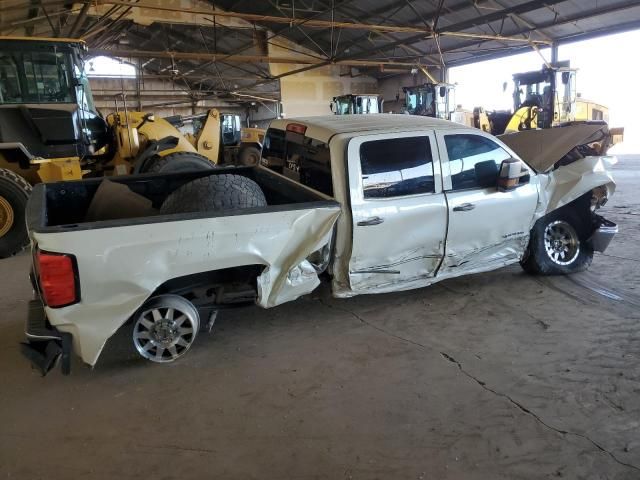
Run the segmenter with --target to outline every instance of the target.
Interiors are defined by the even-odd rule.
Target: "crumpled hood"
[[[537,130],[526,130],[519,132],[501,135],[498,137],[530,166],[538,172],[547,172],[558,162],[577,146],[600,142],[609,135],[609,130],[607,125],[603,123],[599,124],[581,123],[579,124],[569,124],[564,126]],[[604,150],[599,155],[605,155]],[[604,149],[608,148],[608,143]]]

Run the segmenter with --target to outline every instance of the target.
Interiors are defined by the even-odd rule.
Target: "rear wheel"
[[[207,158],[199,154],[191,152],[175,152],[162,157],[158,157],[150,162],[149,166],[145,168],[144,173],[172,173],[192,171],[206,170],[215,168],[214,164]]]
[[[524,270],[530,273],[550,275],[568,274],[586,270],[591,264],[593,257],[593,249],[587,241],[588,234],[585,227],[585,222],[574,212],[561,209],[546,216],[537,221],[532,230],[528,251],[521,263]]]
[[[176,360],[185,354],[193,344],[197,335],[199,327],[199,314],[194,305],[183,297],[176,295],[167,294],[154,297],[148,300],[141,308],[134,321],[133,340],[135,348],[142,357],[155,363],[168,363]]]
[[[266,199],[259,185],[247,177],[231,174],[221,174],[219,175],[210,175],[187,183],[169,195],[162,205],[160,211],[165,214],[196,212],[241,208],[263,207],[267,205]]]
[[[28,199],[32,189],[31,185],[22,177],[11,171],[6,169],[0,169],[0,258],[5,258],[14,255],[23,249],[29,242],[25,219],[25,211]]]

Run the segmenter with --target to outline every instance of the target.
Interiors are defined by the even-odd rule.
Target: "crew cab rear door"
[[[347,150],[350,200],[352,215],[352,251],[349,263],[349,279],[352,293],[375,293],[416,287],[428,283],[428,279],[434,275],[443,256],[447,219],[447,207],[442,189],[441,174],[434,133],[429,132],[367,135],[353,138],[349,141]]]
[[[533,172],[529,172],[530,181],[511,191],[503,192],[497,190],[497,178],[501,163],[515,155],[494,137],[483,133],[470,130],[455,130],[450,132],[438,132],[438,145],[441,156],[444,188],[449,210],[449,225],[444,259],[437,276],[454,276],[493,269],[518,261],[526,248],[538,199],[537,178]]]

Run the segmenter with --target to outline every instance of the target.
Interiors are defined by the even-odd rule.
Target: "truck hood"
[[[532,168],[538,172],[547,172],[561,165],[566,165],[586,156],[604,156],[611,142],[611,138],[608,126],[604,123],[580,123],[578,124],[568,124],[564,126],[538,130],[526,130],[519,132],[502,135],[497,137],[509,147]]]

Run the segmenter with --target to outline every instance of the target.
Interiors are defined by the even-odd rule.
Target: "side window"
[[[364,199],[393,197],[425,193],[431,193],[435,191],[432,154],[429,137],[418,137],[396,138],[364,142],[360,147],[360,157],[362,172]]]
[[[493,141],[485,137],[472,134],[459,134],[455,135],[444,135],[447,150],[453,190],[487,188],[496,186],[497,178],[501,162],[511,157],[509,153]]]

